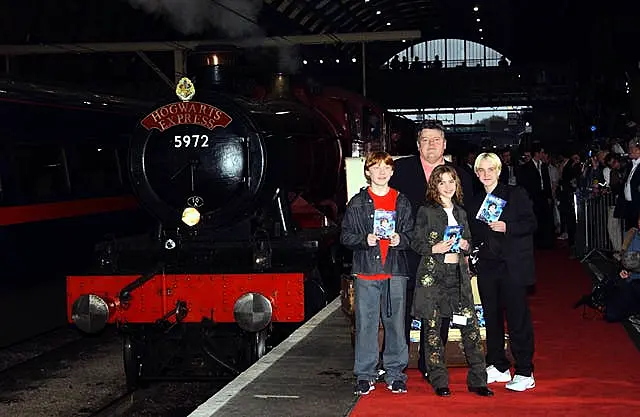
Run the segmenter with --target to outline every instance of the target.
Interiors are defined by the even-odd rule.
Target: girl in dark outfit
[[[449,166],[443,165],[434,169],[428,184],[427,203],[418,210],[411,247],[422,256],[418,269],[412,312],[414,317],[422,319],[422,323],[426,324],[425,340],[420,343],[425,352],[428,379],[438,396],[451,396],[444,354],[444,348],[439,332],[441,317],[454,318],[454,322],[460,323],[460,328],[465,355],[470,366],[467,381],[469,391],[485,396],[490,396],[494,393],[487,388],[487,375],[479,328],[475,312],[466,256],[471,238],[466,213],[460,205],[462,201],[462,193],[460,181],[455,169]],[[455,239],[442,241],[446,226],[460,225],[464,227],[460,244],[461,253],[449,253]]]

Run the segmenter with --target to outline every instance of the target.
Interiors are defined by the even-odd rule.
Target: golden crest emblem
[[[183,101],[188,101],[192,99],[195,94],[195,88],[193,84],[189,78],[183,76],[178,83],[176,89],[176,95]]]
[[[425,274],[425,275],[421,277],[420,282],[424,287],[432,286],[433,285],[435,281],[433,277],[431,275],[427,274]]]

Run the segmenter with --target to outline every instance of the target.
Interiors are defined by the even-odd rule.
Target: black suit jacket
[[[532,199],[535,200],[546,198],[552,198],[550,175],[549,174],[548,164],[542,163],[541,169],[542,175],[542,180],[544,184],[544,189],[541,188],[540,175],[532,159],[529,161],[521,167],[521,184],[529,194]]]
[[[390,186],[405,194],[412,203],[414,217],[420,206],[425,204],[426,199],[427,183],[423,168],[418,155],[415,155],[395,160],[394,165],[394,174],[390,180]],[[472,180],[469,174],[462,168],[445,161],[445,165],[454,166],[459,177],[460,176],[465,202],[474,196]]]
[[[509,166],[503,164],[499,178],[499,181],[504,184],[508,185],[509,183]],[[518,177],[520,176],[519,167],[512,165],[510,166],[512,167],[514,172],[514,176],[516,177],[516,182],[518,182]]]
[[[508,166],[504,165],[503,164],[499,178],[499,182],[503,184],[508,184],[509,176]]]
[[[506,222],[506,233],[493,232],[487,224],[474,218],[487,194],[483,193],[475,196],[468,206],[469,220],[473,243],[477,246],[483,243],[483,248],[479,251],[480,264],[479,268],[480,272],[478,279],[482,279],[483,269],[482,270],[483,259],[489,259],[500,260],[506,263],[510,279],[521,285],[529,286],[535,283],[535,273],[533,235],[537,228],[537,222],[533,210],[531,201],[525,190],[521,187],[498,184],[492,193],[497,196],[507,201],[499,220]]]
[[[395,160],[394,165],[394,173],[390,180],[389,185],[407,196],[411,203],[413,211],[414,219],[419,208],[426,203],[426,199],[427,183],[423,168],[418,155],[406,157]],[[465,202],[473,198],[473,186],[470,177],[461,167],[454,167],[461,180]],[[420,255],[413,251],[408,251],[407,256],[410,278],[407,286],[412,289],[415,284],[415,276],[420,259]],[[454,165],[446,161],[445,165]]]
[[[632,227],[636,225],[638,215],[640,214],[640,166],[635,170],[631,179],[630,186],[632,201],[626,201],[624,190],[630,174],[633,167],[632,163],[629,163],[624,176],[624,181],[620,192],[618,198],[615,215],[619,217],[630,221],[634,220],[631,225],[626,225],[626,228]]]

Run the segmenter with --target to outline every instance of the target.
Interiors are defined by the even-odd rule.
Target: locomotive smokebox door
[[[220,96],[207,98],[207,102],[187,101],[165,104],[147,115],[142,121],[132,141],[129,158],[134,187],[143,205],[149,210],[167,227],[172,228],[185,224],[192,227],[199,223],[212,227],[224,225],[250,208],[254,195],[261,184],[264,168],[264,146],[262,140],[234,102]],[[179,98],[193,96],[187,88]]]

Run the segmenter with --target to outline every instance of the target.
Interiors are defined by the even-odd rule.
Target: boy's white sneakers
[[[531,376],[514,375],[512,380],[506,384],[506,388],[510,390],[515,391],[521,392],[535,387],[535,380],[532,372]]]
[[[487,385],[496,382],[508,382],[512,381],[511,375],[509,369],[501,373],[494,365],[491,365],[486,368],[487,376]]]
[[[498,382],[505,382],[507,383],[505,387],[510,390],[515,391],[522,392],[535,387],[535,380],[532,372],[531,376],[524,376],[516,374],[512,378],[509,370],[501,372],[493,365],[491,365],[486,368],[487,376],[487,384]]]

